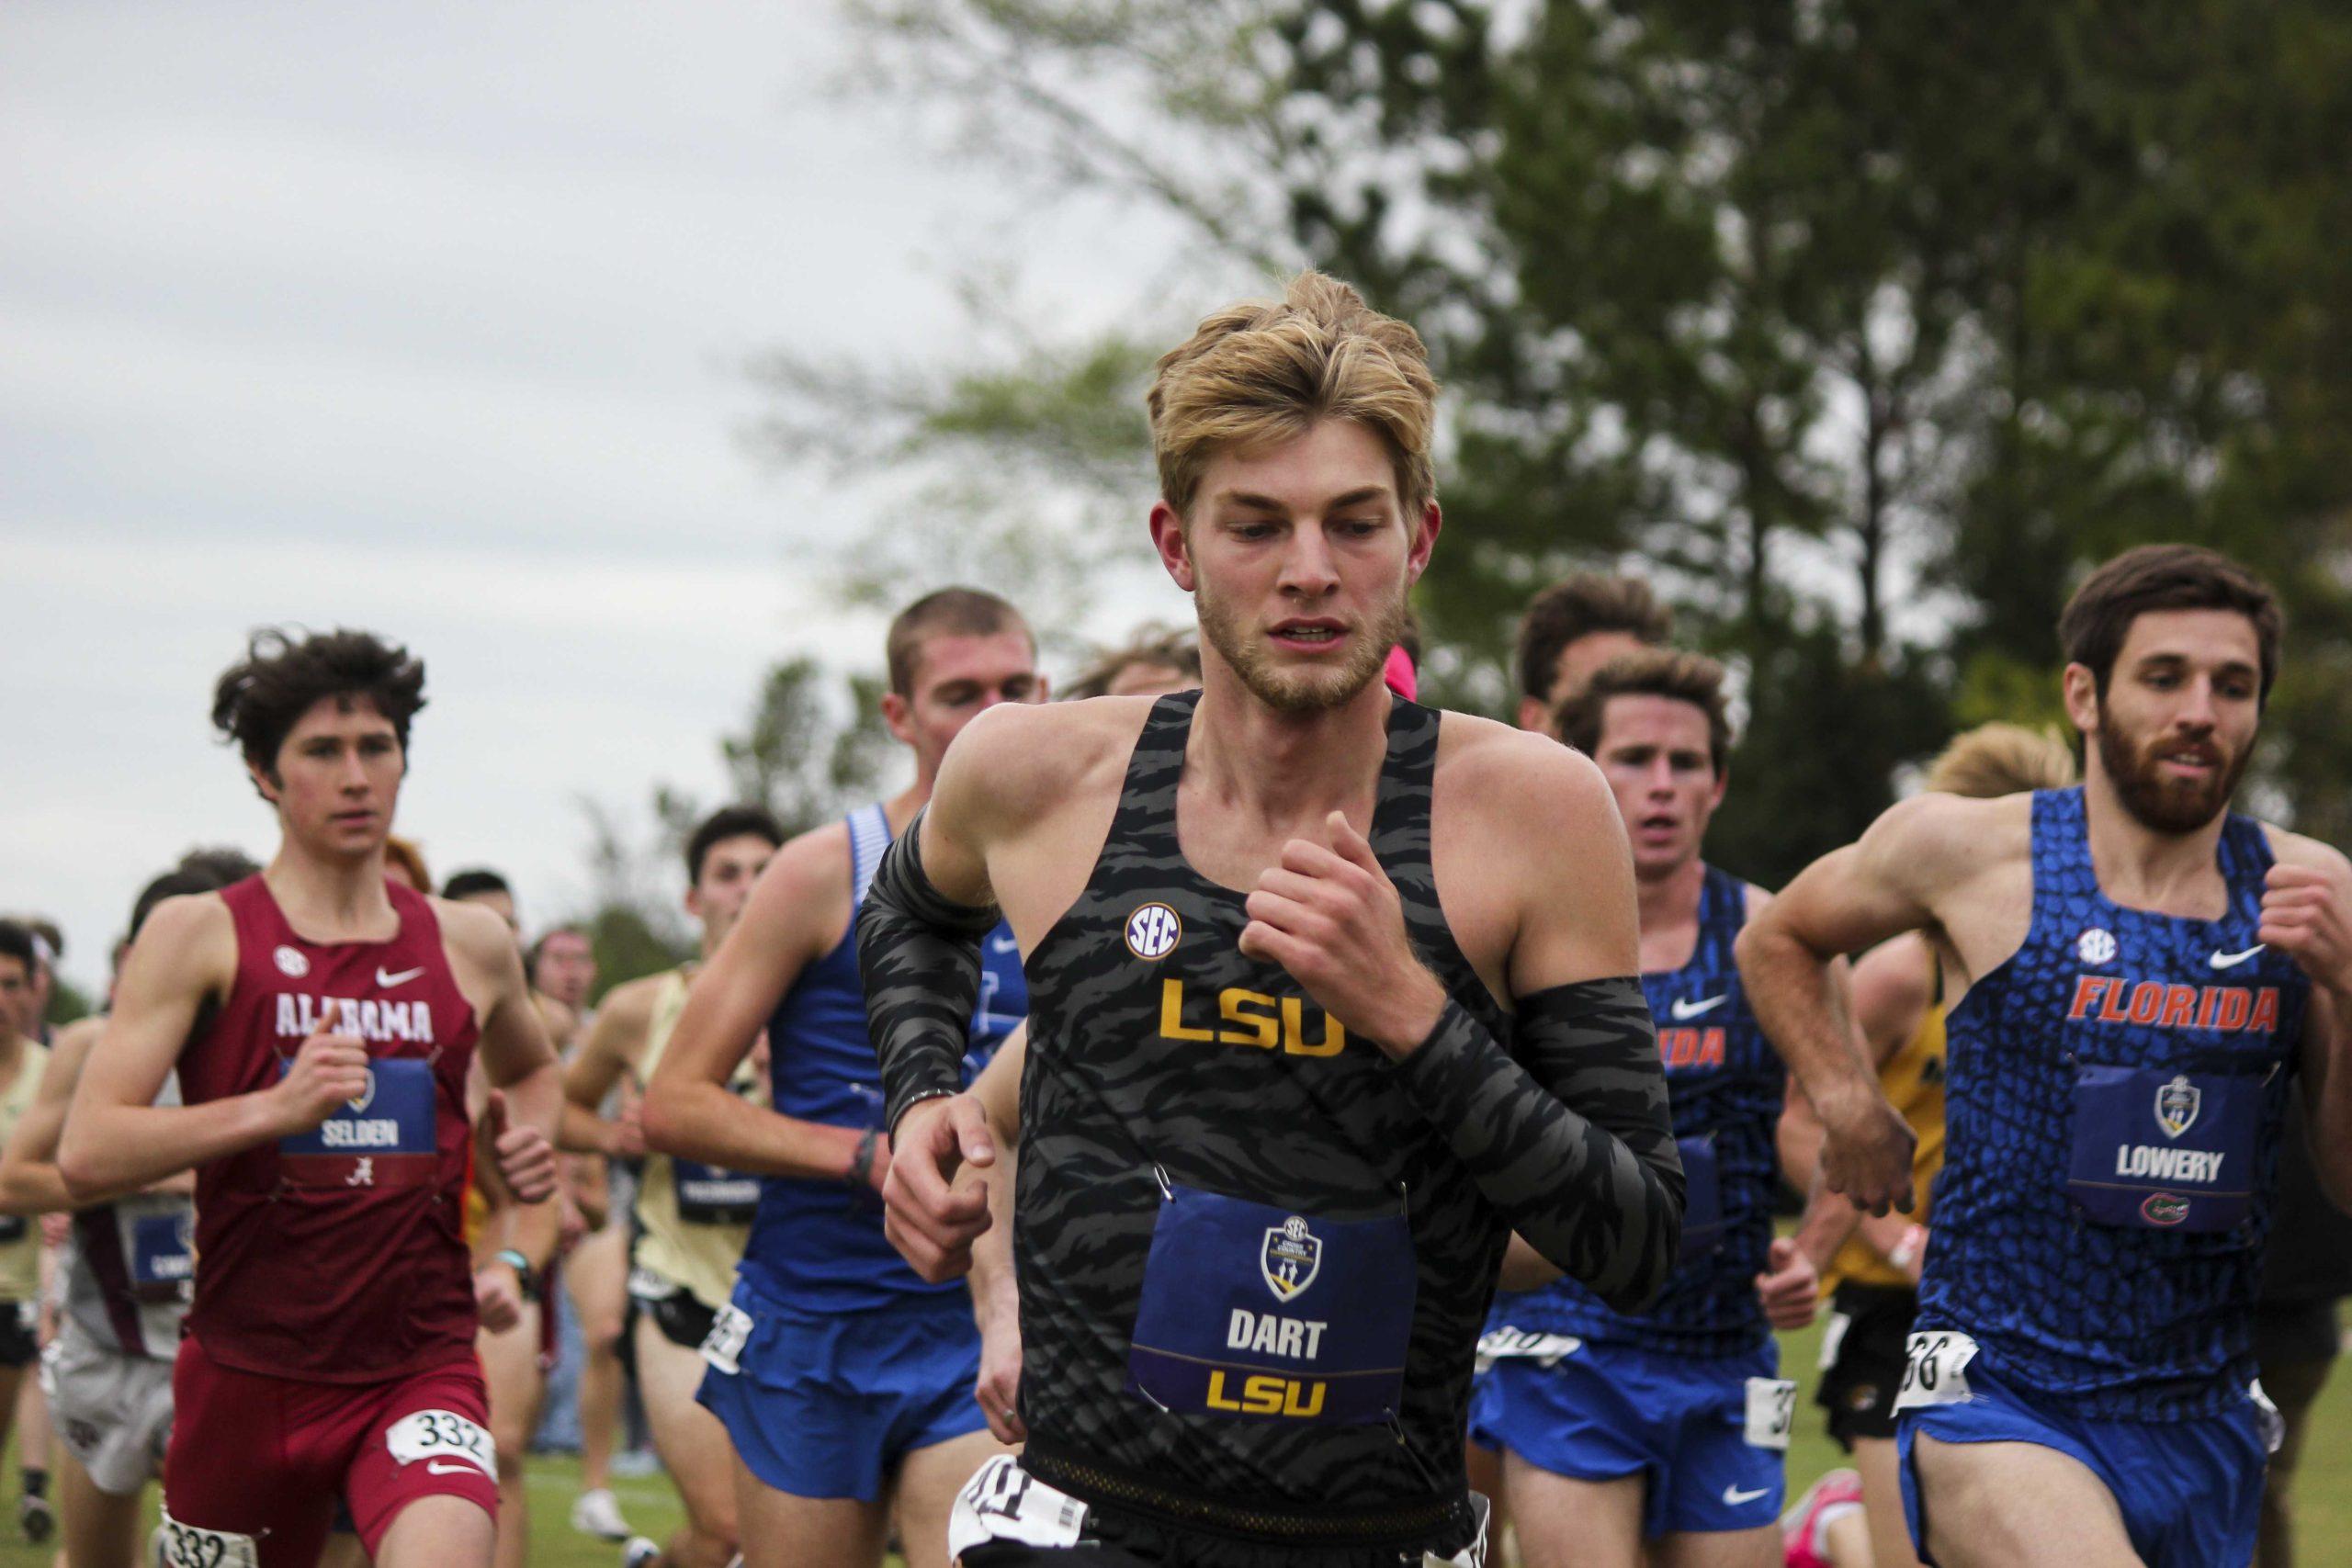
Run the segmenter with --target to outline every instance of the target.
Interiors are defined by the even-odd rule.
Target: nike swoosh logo
[[[1744,1491],[1734,1486],[1726,1488],[1723,1495],[1723,1500],[1727,1505],[1736,1506],[1763,1497],[1770,1488],[1760,1488]]]
[[[2264,944],[2259,944],[2237,953],[2227,955],[2216,950],[2209,958],[2210,967],[2218,970],[2234,967],[2253,958],[2264,951]]]
[[[1695,1001],[1676,998],[1670,1004],[1670,1014],[1675,1021],[1679,1021],[1698,1017],[1713,1010],[1729,1000],[1728,992]]]
[[[1018,943],[1016,938],[1012,937],[991,938],[989,945],[992,951],[1008,953],[1017,951]]]
[[[426,968],[421,965],[397,974],[389,972],[379,967],[376,975],[376,982],[379,988],[393,988],[424,974]]]
[[[436,1475],[474,1473],[487,1474],[480,1466],[469,1463],[446,1463],[436,1459],[427,1461],[426,1469],[429,1473]]]

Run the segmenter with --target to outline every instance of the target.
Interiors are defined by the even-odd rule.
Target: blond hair
[[[2077,781],[2072,750],[2052,734],[2008,723],[1995,722],[1979,726],[1954,737],[1928,767],[1924,787],[1928,791],[1978,798],[1994,798],[2037,789],[2067,787]]]
[[[1253,450],[1297,438],[1325,417],[1355,421],[1381,438],[1392,459],[1399,498],[1410,520],[1435,497],[1431,449],[1437,387],[1421,338],[1409,325],[1372,310],[1353,287],[1310,270],[1293,278],[1280,302],[1239,302],[1204,319],[1191,339],[1160,358],[1147,400],[1163,499],[1181,516],[1188,515],[1209,462],[1220,449]]]

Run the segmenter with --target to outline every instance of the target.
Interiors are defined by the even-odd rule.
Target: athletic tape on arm
[[[1636,978],[1617,977],[1554,987],[1520,998],[1514,1033],[1517,1060],[1465,1010],[1450,1001],[1432,1034],[1396,1066],[1399,1079],[1515,1230],[1549,1260],[1621,1311],[1637,1310],[1662,1287],[1676,1260],[1685,1191],[1652,1018]]]
[[[886,1126],[893,1132],[903,1111],[920,1100],[963,1089],[963,1064],[981,982],[981,940],[1001,919],[995,907],[975,908],[945,898],[930,881],[920,862],[920,831],[924,814],[919,813],[884,855],[858,918],[858,953],[866,1003],[868,1032],[878,1058],[886,1093]]]

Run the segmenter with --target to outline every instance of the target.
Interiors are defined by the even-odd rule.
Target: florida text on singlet
[[[1975,1364],[2030,1392],[2065,1397],[2067,1409],[2092,1419],[2201,1418],[2241,1404],[2252,1377],[2251,1317],[2275,1178],[2279,1129],[2310,986],[2292,960],[2259,943],[2259,906],[2272,853],[2260,823],[2229,816],[2217,846],[2229,904],[2221,919],[2179,919],[2118,906],[2100,893],[2091,859],[2081,788],[2036,793],[2031,805],[2032,914],[2019,952],[1973,986],[1948,1015],[1947,1145],[1915,1333],[1973,1337]]]
[[[373,1382],[472,1356],[477,1314],[460,1211],[469,1141],[463,1090],[479,1024],[452,972],[430,901],[398,883],[386,886],[400,928],[389,942],[318,945],[297,935],[258,875],[223,890],[238,942],[236,978],[218,1011],[193,1034],[178,1061],[183,1099],[192,1105],[266,1089],[279,1081],[305,1038],[329,1029],[359,1036],[371,1055],[367,1089],[311,1132],[270,1142],[198,1168],[196,1289],[187,1327],[215,1360],[244,1371],[321,1382]]]
[[[891,836],[884,809],[878,803],[850,814],[852,918],[840,942],[799,975],[769,1021],[772,1108],[786,1116],[841,1127],[880,1128],[885,1115],[880,1069],[869,1037],[856,947],[858,911]],[[886,1237],[878,1203],[838,1181],[765,1177],[741,1267],[741,1276],[770,1301],[825,1311],[874,1311],[922,1302],[949,1311],[966,1298],[962,1281],[927,1284],[906,1265]],[[983,942],[982,989],[972,1022],[965,1066],[968,1083],[1026,1014],[1029,994],[1010,928],[1001,924]]]
[[[1727,1357],[1755,1350],[1770,1337],[1753,1281],[1765,1269],[1778,1178],[1775,1138],[1787,1070],[1752,1017],[1732,948],[1747,917],[1746,884],[1711,865],[1705,868],[1692,956],[1679,968],[1643,975],[1644,993],[1655,1021],[1687,1191],[1679,1260],[1655,1304],[1640,1314],[1619,1314],[1573,1278],[1563,1277],[1540,1290],[1502,1297],[1494,1310],[1495,1325],[1697,1357]]]
[[[1224,1502],[1356,1508],[1458,1499],[1473,1347],[1508,1235],[1505,1224],[1419,1108],[1394,1084],[1385,1055],[1325,1013],[1283,969],[1239,953],[1246,897],[1195,873],[1178,848],[1175,804],[1197,692],[1160,698],[1140,733],[1108,836],[1082,894],[1030,953],[1032,1032],[1022,1096],[1015,1245],[1024,1342],[1023,1410],[1031,1436],[1026,1462],[1060,1486],[1124,1474]],[[1449,992],[1486,1027],[1507,1041],[1509,1021],[1454,943],[1438,904],[1430,864],[1430,807],[1440,716],[1400,700],[1394,705],[1370,842],[1399,892],[1412,941]]]

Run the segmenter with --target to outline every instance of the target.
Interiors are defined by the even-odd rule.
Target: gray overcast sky
[[[967,165],[943,165],[898,108],[828,96],[845,45],[830,5],[553,0],[500,5],[15,2],[0,9],[0,570],[8,647],[0,767],[0,909],[40,908],[66,926],[69,976],[92,984],[139,883],[192,842],[231,840],[265,854],[274,824],[205,724],[210,680],[260,623],[358,624],[399,635],[427,658],[432,679],[401,818],[437,869],[489,861],[517,878],[528,919],[551,917],[583,898],[582,792],[637,813],[656,778],[716,792],[715,737],[741,718],[765,662],[803,648],[867,665],[876,623],[835,615],[809,567],[816,541],[872,524],[856,499],[753,466],[735,439],[759,400],[736,367],[761,345],[884,346],[912,359],[954,325],[957,244],[1035,223],[1029,275],[1081,320],[1122,304],[1152,252],[1143,226],[1024,212],[1021,195]]]

